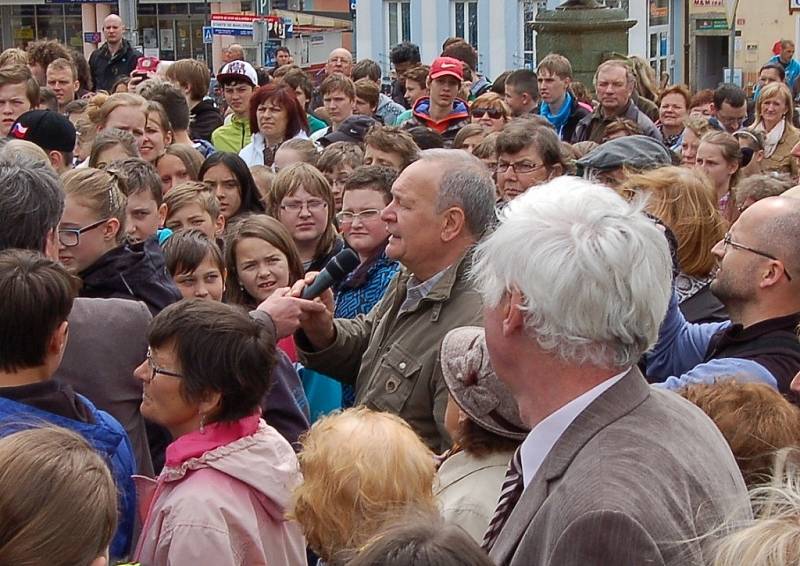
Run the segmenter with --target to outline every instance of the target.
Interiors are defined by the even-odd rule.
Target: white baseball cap
[[[225,65],[216,78],[220,84],[236,79],[240,80],[243,79],[249,82],[253,87],[259,87],[258,77],[255,68],[248,62],[240,60],[235,60]]]

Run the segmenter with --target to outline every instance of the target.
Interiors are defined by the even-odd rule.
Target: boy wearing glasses
[[[430,94],[416,100],[412,110],[412,117],[402,125],[405,130],[418,126],[423,126],[441,135],[445,142],[445,147],[451,147],[454,139],[459,130],[469,123],[470,117],[469,107],[465,101],[458,97],[464,78],[463,63],[457,59],[449,57],[438,57],[432,64],[428,75],[427,84]]]

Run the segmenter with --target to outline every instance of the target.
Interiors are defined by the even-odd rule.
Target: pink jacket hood
[[[198,431],[181,437],[168,447],[166,467],[156,481],[137,477],[143,526],[136,557],[144,566],[167,564],[188,564],[198,557],[210,564],[284,564],[305,564],[305,542],[298,525],[284,518],[293,490],[302,480],[296,456],[288,441],[255,415],[227,425],[211,425],[202,436]]]

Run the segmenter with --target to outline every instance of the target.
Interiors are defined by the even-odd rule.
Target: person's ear
[[[173,142],[174,137],[172,131],[168,131],[164,137],[165,141],[165,146],[170,146]]]
[[[214,232],[215,237],[220,237],[223,233],[225,229],[226,223],[225,217],[221,214],[219,214],[214,224],[215,226],[215,234]]]
[[[449,208],[443,213],[442,217],[441,238],[443,242],[450,242],[461,236],[464,231],[466,223],[465,213],[461,208],[454,206]]]
[[[163,228],[166,220],[167,210],[167,204],[162,202],[158,209],[157,213],[159,218],[159,225],[158,223],[159,228]]]
[[[761,149],[761,150],[756,151],[754,155],[755,162],[759,162],[763,160],[765,156],[765,150]]]
[[[76,92],[80,90],[80,82],[79,80],[75,80],[73,83],[73,88]]]
[[[58,356],[62,355],[66,347],[69,332],[68,329],[68,322],[65,320],[55,329],[51,335],[48,345],[48,353],[54,356]]]
[[[48,156],[51,167],[57,172],[61,171],[64,164],[63,155],[59,151],[53,150],[48,152]]]
[[[103,230],[103,240],[114,240],[117,236],[121,227],[119,219],[113,217],[106,221]]]
[[[207,393],[198,405],[198,411],[201,416],[207,417],[212,415],[220,409],[221,401],[221,393],[217,391],[212,391]]]
[[[106,556],[99,556],[91,562],[89,566],[107,566],[108,564],[108,560]]]
[[[58,261],[58,253],[59,245],[57,228],[54,228],[48,232],[45,238],[44,248],[43,252],[46,257],[54,261]]]
[[[524,297],[518,288],[514,287],[506,292],[504,298],[502,328],[503,335],[507,337],[518,333],[524,329],[524,314],[525,310]]]
[[[552,166],[549,170],[548,180],[551,180],[564,174],[563,166],[559,163]]]

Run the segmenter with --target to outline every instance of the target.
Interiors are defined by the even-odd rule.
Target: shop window
[[[451,5],[453,35],[464,39],[476,49],[478,49],[478,4],[477,0],[468,0],[466,1],[453,1]]]

